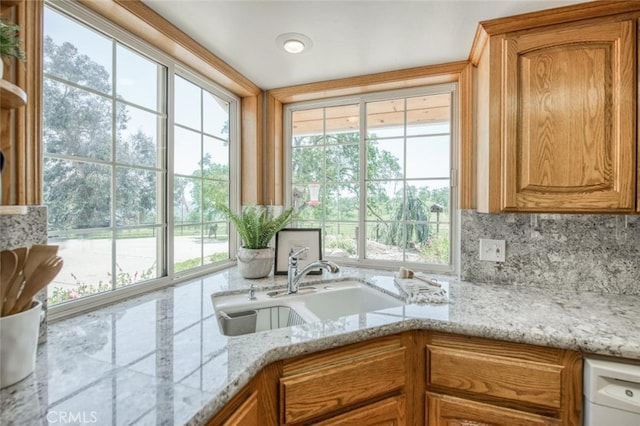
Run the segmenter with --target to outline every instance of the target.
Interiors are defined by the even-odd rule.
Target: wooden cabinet
[[[577,352],[528,345],[437,333],[430,333],[427,338],[426,351],[426,362],[427,412],[429,425],[469,424],[473,421],[490,424],[504,425],[537,424],[580,425],[581,401],[581,380],[582,358]]]
[[[404,409],[405,404],[397,399],[391,399],[384,403],[369,405],[370,401],[376,401],[386,396],[400,396],[406,391],[411,350],[402,343],[402,334],[340,349],[323,352],[284,362],[283,369],[283,376],[280,380],[281,424],[296,424],[319,420],[327,422],[331,424],[335,421],[345,423],[352,419],[368,419],[366,424],[376,424],[374,413],[393,420],[392,424],[402,424],[406,413],[397,411]]]
[[[634,212],[639,207],[637,178],[639,165],[636,133],[637,109],[637,19],[634,13],[615,14],[599,18],[576,20],[572,13],[585,9],[585,5],[558,13],[568,21],[558,24],[558,17],[541,18],[533,27],[521,31],[513,30],[517,20],[503,26],[510,30],[499,34],[503,27],[496,21],[486,23],[489,32],[476,40],[485,40],[484,45],[477,48],[476,94],[477,182],[477,209],[482,212],[521,211],[526,212]],[[548,21],[557,23],[553,25],[543,25]]]
[[[301,356],[268,365],[207,424],[244,426],[299,425],[427,425],[432,426],[479,425],[555,425],[580,426],[582,399],[582,354],[571,351],[428,331],[415,330]]]

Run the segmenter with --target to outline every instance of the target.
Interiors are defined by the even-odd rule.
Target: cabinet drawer
[[[469,400],[455,397],[427,392],[426,397],[426,410],[427,426],[456,425],[479,425],[506,426],[558,426],[562,423],[557,419],[547,417]]]
[[[318,416],[330,413],[335,411],[402,388],[405,384],[405,347],[399,347],[371,354],[309,370],[280,379],[281,411],[282,419],[285,424],[308,420]]]
[[[471,351],[437,346],[427,345],[427,382],[429,386],[436,386],[497,397],[520,402],[525,402],[556,409],[561,407],[561,400],[562,366],[488,354],[480,351]]]

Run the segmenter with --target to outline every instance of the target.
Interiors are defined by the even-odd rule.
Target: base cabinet
[[[494,426],[547,425],[579,426],[581,422],[582,392],[582,358],[579,352],[430,331],[415,330],[309,354],[269,364],[210,421],[207,425],[249,426],[352,425],[363,426],[382,425],[475,426],[490,425]]]
[[[472,400],[427,392],[425,401],[427,424],[429,426],[551,426],[557,426],[561,424],[560,420],[543,416],[483,403],[476,402]]]

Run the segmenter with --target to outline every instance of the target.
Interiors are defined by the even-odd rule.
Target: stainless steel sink
[[[247,293],[228,295],[212,295],[212,300],[221,331],[226,335],[244,334],[311,322],[334,319],[344,316],[387,309],[404,305],[402,300],[382,292],[367,284],[356,280],[346,280],[344,281],[328,281],[309,287],[302,287],[297,294],[287,294],[286,290],[276,291],[256,291],[254,300],[249,300]]]

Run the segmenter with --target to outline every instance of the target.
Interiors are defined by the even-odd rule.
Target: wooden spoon
[[[58,256],[52,256],[38,265],[29,278],[25,280],[25,285],[9,315],[21,312],[30,307],[34,297],[39,291],[47,286],[59,272],[63,265],[63,260]]]
[[[24,273],[25,280],[29,280],[32,274],[38,266],[43,262],[51,257],[56,255],[58,250],[58,245],[34,244],[28,251],[28,255],[26,258],[24,265]]]
[[[8,291],[9,286],[17,269],[17,265],[18,259],[16,254],[10,250],[4,250],[0,252],[0,315],[1,313],[5,296]]]
[[[14,307],[24,282],[22,271],[17,271],[7,291],[5,299],[3,303],[2,316],[10,315]]]

